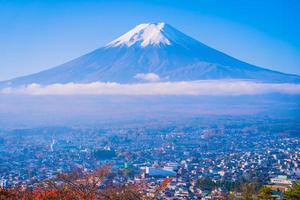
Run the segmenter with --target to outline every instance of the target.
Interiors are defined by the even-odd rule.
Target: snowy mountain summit
[[[6,81],[0,82],[0,87],[23,85],[33,83],[43,84],[66,83],[73,82],[78,83],[101,82],[135,83],[146,82],[171,81],[187,81],[215,79],[245,79],[253,81],[279,83],[283,83],[300,82],[300,76],[278,72],[255,66],[239,60],[232,57],[210,47],[194,39],[180,31],[165,23],[161,22],[159,23],[145,23],[138,25],[123,35],[104,46],[80,57],[58,66],[38,73]]]
[[[162,22],[158,23],[145,23],[138,25],[128,32],[111,42],[106,46],[110,47],[113,47],[125,45],[129,47],[133,45],[140,45],[141,47],[145,47],[149,45],[169,45],[172,43],[171,42],[168,38],[168,34],[166,26],[169,26],[164,23],[165,22]]]

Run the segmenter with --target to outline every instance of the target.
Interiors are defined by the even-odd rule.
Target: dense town
[[[254,182],[259,186],[267,185],[273,188],[274,195],[277,199],[282,199],[282,193],[292,186],[293,182],[300,180],[300,140],[298,136],[299,123],[286,120],[259,118],[235,119],[225,117],[218,119],[195,119],[184,122],[161,123],[140,125],[136,124],[97,128],[74,127],[70,128],[60,127],[53,127],[11,130],[2,130],[0,136],[0,187],[6,188],[19,186],[26,187],[33,187],[37,182],[54,178],[59,172],[70,172],[75,169],[81,169],[86,172],[94,170],[104,165],[110,164],[115,175],[113,181],[119,183],[143,183],[147,185],[146,194],[152,196],[156,187],[166,180],[168,180],[167,188],[160,192],[158,198],[169,199],[216,199],[225,197],[229,195],[239,196],[241,194],[235,190],[241,184]]]

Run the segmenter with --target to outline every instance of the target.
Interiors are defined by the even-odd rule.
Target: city
[[[113,180],[118,183],[143,182],[149,186],[147,193],[151,196],[151,188],[156,187],[163,182],[165,178],[170,178],[170,182],[160,196],[167,199],[172,197],[194,199],[201,198],[224,197],[234,191],[239,184],[250,182],[255,182],[260,185],[283,186],[273,181],[277,178],[285,180],[284,189],[288,188],[295,181],[300,180],[300,140],[294,127],[300,127],[300,122],[280,119],[231,117],[208,117],[189,120],[185,122],[177,122],[153,125],[139,125],[135,124],[116,127],[90,128],[76,127],[70,128],[56,127],[19,130],[1,131],[0,164],[0,173],[1,186],[10,187],[34,185],[40,181],[54,178],[59,172],[70,172],[77,167],[85,171],[92,171],[106,164],[111,164],[116,175]]]

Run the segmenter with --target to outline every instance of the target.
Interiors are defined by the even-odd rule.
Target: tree
[[[99,191],[99,192],[96,199],[105,200],[153,200],[156,198],[147,197],[142,191],[139,185],[131,184],[130,185],[112,186],[107,187],[105,190]]]
[[[252,183],[249,183],[241,185],[241,188],[242,196],[241,200],[253,200],[253,195],[255,194],[256,190],[255,191],[256,185],[257,184]]]
[[[273,200],[276,198],[272,197],[272,189],[270,187],[264,186],[259,190],[259,192],[257,198],[257,200]]]
[[[161,185],[157,186],[156,190],[153,195],[153,197],[149,197],[145,194],[144,190],[146,186],[139,184],[131,183],[133,184],[116,184],[109,181],[112,175],[110,166],[106,166],[89,173],[84,172],[81,170],[76,170],[71,173],[64,173],[58,174],[56,178],[51,180],[40,182],[37,186],[32,189],[10,188],[8,189],[0,188],[0,200],[15,200],[19,199],[24,200],[154,200],[158,194],[168,186],[170,179],[165,179]]]
[[[26,199],[24,195],[26,193],[24,189],[19,187],[11,188],[1,188],[0,186],[0,200],[17,200],[21,199],[23,200],[27,200],[28,198]],[[52,200],[54,200],[53,198]]]
[[[284,196],[286,200],[299,200],[300,198],[300,182],[297,183],[295,183],[292,188],[291,188],[287,191],[284,193]]]
[[[200,178],[198,181],[198,187],[202,190],[206,190],[210,191],[211,190],[215,187],[216,187],[216,186],[215,182],[211,181],[213,180],[208,177],[203,177],[205,178]]]

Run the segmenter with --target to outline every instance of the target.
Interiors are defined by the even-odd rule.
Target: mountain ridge
[[[161,22],[155,23],[141,24],[135,27],[128,32],[104,46],[68,62],[53,68],[29,75],[1,82],[0,85],[13,86],[34,83],[43,84],[66,83],[71,82],[86,83],[99,81],[100,82],[137,83],[153,81],[144,79],[142,75],[146,77],[150,75],[156,76],[155,81],[185,81],[215,79],[244,79],[262,82],[287,83],[300,83],[300,76],[291,74],[287,74],[255,66],[239,60],[212,48],[196,40],[167,24]]]

